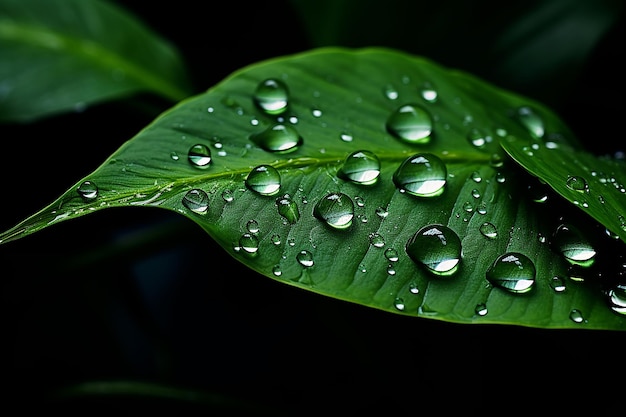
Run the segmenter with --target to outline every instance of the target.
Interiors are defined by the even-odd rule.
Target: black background
[[[623,408],[624,336],[618,332],[545,330],[514,326],[462,325],[392,315],[299,290],[250,272],[228,256],[210,237],[186,219],[160,209],[136,208],[106,210],[58,225],[1,247],[2,276],[3,382],[6,408],[15,405],[25,410],[44,405],[49,412],[121,412],[129,410],[217,415],[318,415],[327,411],[351,417],[375,410],[391,415],[505,415],[511,412],[571,412],[575,415],[588,406],[592,415],[617,415]],[[61,115],[27,125],[0,125],[2,139],[3,213],[0,224],[3,230],[44,206],[93,169],[170,104],[146,94],[133,98],[91,106],[81,113]],[[465,20],[456,13],[442,46],[405,40],[401,48],[477,74],[552,105],[593,153],[602,154],[623,151],[623,14],[617,25],[603,37],[584,65],[555,94],[554,79],[544,80],[545,85],[523,85],[492,70],[484,44],[493,33],[477,30],[504,11],[485,1],[469,2],[474,13]],[[202,92],[238,68],[265,59],[315,47],[288,2],[258,2],[248,7],[235,2],[147,2],[118,1],[177,47],[187,63],[197,93]],[[93,380],[137,380],[216,395],[166,400],[139,395],[57,397],[54,390]],[[278,20],[282,33],[275,38],[258,36]],[[370,34],[363,44],[388,44],[387,35]],[[345,46],[362,46],[357,39],[346,37]],[[150,105],[153,112],[138,111],[137,103]],[[523,2],[511,2],[511,10],[525,7]]]

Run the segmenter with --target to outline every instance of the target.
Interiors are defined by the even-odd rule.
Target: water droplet
[[[99,190],[96,184],[91,181],[88,180],[84,181],[78,186],[77,191],[81,198],[86,201],[95,199],[98,196]]]
[[[480,173],[477,171],[473,171],[470,177],[474,182],[479,183],[482,181],[482,177]]]
[[[354,203],[350,197],[342,193],[331,193],[320,199],[314,208],[314,216],[320,220],[324,221],[328,225],[336,229],[346,229],[351,225],[354,215]]]
[[[300,215],[299,209],[295,201],[294,202],[289,194],[286,194],[281,197],[276,199],[276,204],[278,209],[278,213],[284,218],[291,224],[295,224],[299,219]]]
[[[383,91],[386,98],[387,98],[391,100],[395,100],[397,99],[399,95],[397,90],[393,85],[389,84],[387,85],[386,85]]]
[[[276,153],[287,153],[295,150],[303,143],[303,139],[299,134],[295,127],[279,123],[274,125],[259,133],[253,134],[249,137],[252,141],[266,151]]]
[[[535,281],[536,269],[534,263],[526,256],[520,253],[512,252],[508,252],[498,257],[488,269],[486,273],[487,280],[493,285],[513,293],[525,293],[529,291],[533,288]]]
[[[443,225],[433,224],[421,228],[410,238],[406,245],[406,251],[410,258],[417,263],[424,265],[431,273],[438,275],[452,275],[457,269],[461,259],[462,248],[460,239],[456,233],[448,227]]]
[[[384,255],[388,261],[393,262],[397,262],[399,258],[398,252],[393,248],[387,248],[384,253]]]
[[[622,315],[626,315],[626,285],[616,285],[616,286],[608,290],[607,295],[611,309],[615,312]]]
[[[433,121],[429,113],[420,106],[412,104],[408,104],[402,106],[392,113],[386,122],[387,130],[398,138],[410,143],[415,143],[424,144],[429,142],[431,137]]]
[[[254,219],[250,219],[246,224],[246,228],[250,233],[257,234],[259,231],[259,222]]]
[[[589,186],[587,182],[584,177],[578,176],[568,176],[567,180],[566,181],[566,186],[571,189],[578,192],[584,193],[589,191]]]
[[[488,141],[488,138],[486,134],[479,129],[475,128],[471,128],[467,135],[467,138],[470,144],[477,148],[484,148]]]
[[[279,246],[281,243],[281,238],[279,234],[273,234],[270,239],[272,243],[276,246]]]
[[[573,322],[578,323],[583,323],[586,321],[581,311],[577,309],[572,309],[570,312],[569,317]]]
[[[281,265],[275,265],[274,267],[273,265],[272,271],[273,275],[277,277],[282,275],[282,270],[280,266]]]
[[[200,168],[204,168],[210,165],[211,159],[211,153],[209,147],[203,144],[196,144],[191,147],[188,152],[188,159],[192,165]]]
[[[437,101],[438,95],[438,94],[432,83],[428,82],[425,82],[422,86],[420,93],[421,93],[422,98],[426,101],[430,103],[433,103]]]
[[[479,230],[482,235],[489,239],[495,239],[498,235],[497,229],[495,225],[489,222],[485,222],[480,225]]]
[[[258,85],[253,95],[253,99],[257,106],[265,112],[272,115],[283,113],[287,109],[289,94],[287,86],[281,81],[277,79],[266,79]]]
[[[531,108],[527,106],[523,106],[518,108],[515,115],[516,119],[523,125],[534,138],[540,138],[544,136],[545,130],[543,121],[541,117]]]
[[[400,311],[404,311],[406,306],[404,301],[401,297],[397,297],[394,301],[394,307],[398,310]]]
[[[207,212],[209,204],[209,198],[206,192],[200,189],[192,189],[187,192],[183,198],[182,202],[185,207],[191,211],[198,214],[204,214]]]
[[[375,184],[380,174],[380,162],[377,156],[372,152],[365,150],[359,150],[348,155],[338,173],[339,177],[358,184],[367,185]]]
[[[429,153],[423,153],[414,155],[406,159],[393,174],[393,181],[400,191],[419,197],[434,197],[442,194],[447,180],[447,168],[443,161],[438,157]]]
[[[259,246],[259,242],[257,236],[251,233],[244,233],[239,240],[239,245],[246,253],[251,254],[256,254],[258,250]]]
[[[281,184],[281,180],[279,172],[275,168],[270,165],[260,165],[251,170],[245,181],[246,186],[253,191],[259,194],[269,196],[274,195],[279,191]]]
[[[381,207],[377,207],[375,210],[376,215],[380,218],[383,219],[387,217],[389,213],[385,208]]]
[[[234,200],[234,196],[232,191],[227,189],[225,189],[221,194],[222,197],[225,202],[231,202]]]
[[[174,151],[173,150],[170,154],[171,159],[175,161],[179,160],[179,155]]]
[[[384,240],[383,236],[377,233],[373,233],[369,235],[369,240],[371,245],[378,248],[382,248],[385,244],[385,240]]]
[[[480,303],[475,306],[475,313],[479,316],[484,316],[488,314],[488,310],[486,304],[484,303]]]
[[[353,136],[351,133],[347,132],[342,132],[340,135],[340,139],[344,142],[352,142],[353,138]]]
[[[307,250],[301,250],[296,256],[297,261],[303,266],[306,267],[312,267],[314,264],[313,256],[312,253]]]
[[[596,252],[594,248],[584,236],[580,230],[573,226],[568,224],[562,224],[557,227],[553,237],[553,244],[568,262],[582,266],[589,266],[593,263]]]
[[[413,294],[419,294],[420,291],[419,288],[418,284],[416,282],[412,282],[410,283],[409,284],[409,292]]]
[[[564,277],[558,276],[553,276],[550,282],[550,285],[552,289],[556,292],[564,292],[566,289],[566,282]]]

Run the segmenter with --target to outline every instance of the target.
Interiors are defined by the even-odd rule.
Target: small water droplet
[[[281,265],[274,265],[272,269],[272,271],[273,275],[278,277],[282,275],[282,270],[280,266]]]
[[[416,232],[409,240],[406,245],[406,251],[410,258],[415,262],[423,265],[432,273],[438,275],[451,275],[456,271],[460,262],[462,253],[461,241],[457,234],[451,229],[445,225],[432,224],[423,227]]]
[[[281,197],[276,199],[276,204],[278,209],[278,213],[284,218],[291,224],[295,224],[300,217],[299,209],[296,203],[289,194],[286,194]]]
[[[246,224],[246,229],[247,229],[249,233],[256,234],[259,232],[259,224],[257,220],[253,219],[250,219]]]
[[[554,233],[552,243],[564,257],[568,262],[585,267],[592,266],[596,252],[592,245],[584,236],[580,230],[572,225],[566,224],[559,225]]]
[[[281,238],[279,234],[273,234],[270,239],[272,243],[276,246],[278,246],[282,243]]]
[[[259,243],[258,239],[256,235],[251,233],[244,233],[239,240],[239,245],[246,253],[251,254],[256,254],[259,248]]]
[[[203,144],[196,144],[191,147],[188,152],[188,159],[192,165],[200,168],[204,168],[208,167],[211,161],[211,153],[209,147]]]
[[[281,180],[279,172],[271,165],[260,165],[251,170],[245,181],[246,186],[253,191],[261,195],[271,196],[276,194],[280,190]]]
[[[467,135],[467,138],[470,144],[477,148],[484,148],[488,141],[487,135],[478,128],[471,128]]]
[[[232,191],[228,189],[225,189],[221,194],[222,197],[225,202],[232,202],[234,199],[234,195]]]
[[[570,189],[578,192],[585,193],[589,191],[589,186],[585,178],[578,176],[568,176],[566,182],[566,186]]]
[[[98,197],[99,190],[96,184],[91,181],[88,180],[84,181],[78,186],[77,191],[83,200],[87,201],[92,200]]]
[[[389,132],[398,138],[406,142],[424,144],[430,142],[433,124],[431,116],[427,111],[418,105],[412,104],[408,104],[402,106],[392,113],[388,119],[386,125]]]
[[[578,323],[583,323],[586,321],[582,313],[579,309],[572,309],[570,312],[569,317],[573,322]]]
[[[426,101],[430,103],[434,103],[436,102],[438,98],[438,94],[435,88],[432,83],[428,82],[424,82],[420,91],[422,98]]]
[[[384,253],[384,255],[388,261],[393,262],[397,262],[399,258],[398,251],[393,248],[387,248]]]
[[[175,161],[179,160],[179,155],[174,151],[173,150],[170,154],[171,159]]]
[[[395,100],[397,99],[399,95],[397,89],[391,84],[387,84],[384,89],[383,92],[386,98],[390,99],[391,100]]]
[[[475,307],[475,313],[479,316],[486,316],[488,313],[488,309],[485,303],[478,303]]]
[[[405,309],[405,303],[403,299],[404,298],[398,297],[394,299],[394,306],[397,310],[402,311],[406,310]]]
[[[409,292],[413,294],[419,294],[420,291],[419,288],[418,284],[416,282],[412,282],[410,283],[409,284]]]
[[[328,225],[336,229],[345,229],[351,226],[354,215],[354,204],[351,198],[345,194],[341,193],[331,193],[319,200],[314,209],[314,216]]]
[[[495,225],[489,222],[485,222],[480,225],[479,230],[482,235],[489,239],[495,239],[498,235],[497,229]]]
[[[296,256],[296,258],[299,264],[305,267],[312,267],[314,264],[313,256],[311,252],[307,250],[301,250]]]
[[[526,256],[520,253],[512,252],[507,252],[496,259],[486,272],[486,278],[493,285],[513,293],[525,293],[529,291],[533,288],[535,281],[536,271],[534,263]]]
[[[294,151],[303,144],[303,139],[299,134],[295,127],[279,123],[269,127],[265,130],[259,133],[252,134],[249,139],[266,151],[280,154]]]
[[[357,184],[368,185],[375,184],[380,174],[380,162],[377,156],[372,152],[365,150],[360,150],[351,153],[345,160],[338,173],[339,177]]]
[[[378,233],[373,233],[369,235],[369,240],[371,245],[375,247],[380,248],[384,247],[385,243],[383,236]]]
[[[207,212],[209,204],[209,198],[206,192],[200,189],[192,189],[187,192],[183,198],[182,202],[185,207],[191,211],[198,214],[204,214]]]
[[[400,191],[419,197],[432,197],[440,195],[443,193],[447,179],[447,170],[446,166],[442,160],[433,154],[427,153],[412,155],[404,161],[393,174],[393,181]]]
[[[626,285],[617,285],[607,291],[607,295],[611,309],[615,312],[622,315],[626,315]]]
[[[566,289],[566,282],[564,277],[558,276],[553,276],[550,282],[550,285],[552,289],[556,292],[564,292]]]
[[[281,80],[270,78],[258,84],[253,96],[253,100],[258,107],[268,114],[274,115],[283,113],[287,109],[288,105],[289,94],[287,86]]]
[[[347,132],[342,132],[340,135],[340,139],[344,142],[352,142],[353,138],[353,136],[351,133]]]
[[[516,112],[515,117],[528,131],[534,138],[540,138],[544,136],[545,130],[544,124],[542,118],[537,114],[535,110],[528,106],[523,106],[518,108]]]

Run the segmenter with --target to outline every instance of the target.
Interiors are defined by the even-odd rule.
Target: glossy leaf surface
[[[230,255],[267,277],[325,295],[395,313],[462,323],[494,323],[553,328],[626,329],[626,319],[619,313],[624,288],[580,277],[579,269],[564,254],[571,255],[571,248],[588,244],[584,236],[571,243],[570,234],[549,240],[559,230],[577,230],[563,226],[559,213],[546,216],[547,206],[527,190],[540,184],[501,148],[501,141],[515,157],[511,139],[535,141],[538,133],[523,115],[529,105],[541,118],[543,132],[558,135],[572,149],[580,149],[568,128],[548,109],[525,98],[497,89],[470,75],[441,67],[431,61],[391,50],[325,48],[266,61],[240,70],[204,94],[185,100],[156,119],[95,170],[49,206],[0,236],[5,243],[57,223],[110,207],[153,206],[177,212],[199,223]],[[571,223],[588,223],[589,216],[577,211]],[[612,203],[603,206],[611,212],[619,209]],[[610,238],[619,249],[623,241]]]

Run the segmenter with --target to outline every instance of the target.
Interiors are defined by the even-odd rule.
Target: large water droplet
[[[192,165],[200,168],[204,168],[210,165],[211,159],[211,153],[209,147],[203,144],[196,144],[191,147],[188,152],[188,159]]]
[[[256,254],[259,248],[259,243],[258,239],[256,235],[251,233],[244,233],[239,240],[239,244],[242,250],[249,254]]]
[[[265,112],[272,115],[276,115],[284,112],[288,106],[289,93],[287,86],[280,80],[271,78],[265,80],[258,85],[254,93],[253,98],[256,105]]]
[[[406,245],[406,252],[413,261],[423,265],[432,273],[438,275],[451,275],[457,270],[462,254],[462,250],[460,238],[453,230],[448,227],[443,225],[433,224],[421,228],[410,238]]]
[[[516,119],[525,127],[534,138],[540,138],[544,136],[545,130],[544,124],[542,118],[531,108],[527,106],[523,106],[518,108],[515,115]]]
[[[622,315],[626,315],[626,285],[616,285],[616,286],[608,290],[607,295],[611,309],[615,312]]]
[[[288,194],[281,197],[276,199],[276,203],[278,210],[279,214],[284,218],[291,224],[295,224],[298,220],[300,216],[299,210],[297,205]]]
[[[593,264],[596,252],[591,243],[587,240],[579,229],[569,224],[562,224],[557,227],[553,237],[553,243],[555,247],[565,258],[570,263],[586,267]]]
[[[406,159],[393,174],[393,181],[400,191],[419,197],[433,197],[442,194],[447,180],[447,168],[443,161],[438,157],[433,154],[427,153],[423,153],[414,155]]]
[[[280,124],[276,124],[261,132],[251,135],[250,138],[253,142],[265,150],[270,152],[279,153],[287,153],[296,150],[303,142],[302,138],[294,127],[290,125]]]
[[[338,173],[339,177],[358,184],[369,185],[375,184],[380,174],[380,162],[377,156],[372,152],[365,150],[360,150],[352,153],[346,158]]]
[[[486,273],[487,280],[493,285],[513,293],[525,293],[529,291],[533,288],[535,282],[536,270],[534,263],[526,256],[520,253],[514,252],[508,252],[498,257],[488,269]]]
[[[207,212],[209,204],[209,198],[206,192],[200,189],[192,189],[187,192],[183,198],[182,204],[191,211],[198,214],[204,214]]]
[[[408,104],[402,106],[392,113],[388,119],[386,125],[388,131],[398,138],[406,142],[424,144],[429,142],[431,137],[433,122],[430,114],[424,109],[418,105],[414,104]]]
[[[99,190],[96,184],[91,181],[87,180],[84,181],[78,186],[77,191],[83,200],[88,201],[97,198]]]
[[[584,177],[578,176],[568,176],[566,182],[566,186],[571,189],[578,192],[585,193],[589,191],[589,186],[587,182]]]
[[[354,204],[351,198],[345,194],[341,193],[331,193],[319,200],[314,209],[313,215],[333,228],[338,229],[346,229],[351,225],[354,215]]]
[[[246,186],[253,191],[259,194],[268,196],[275,195],[280,190],[281,180],[279,172],[271,165],[259,165],[251,170],[245,181]]]

